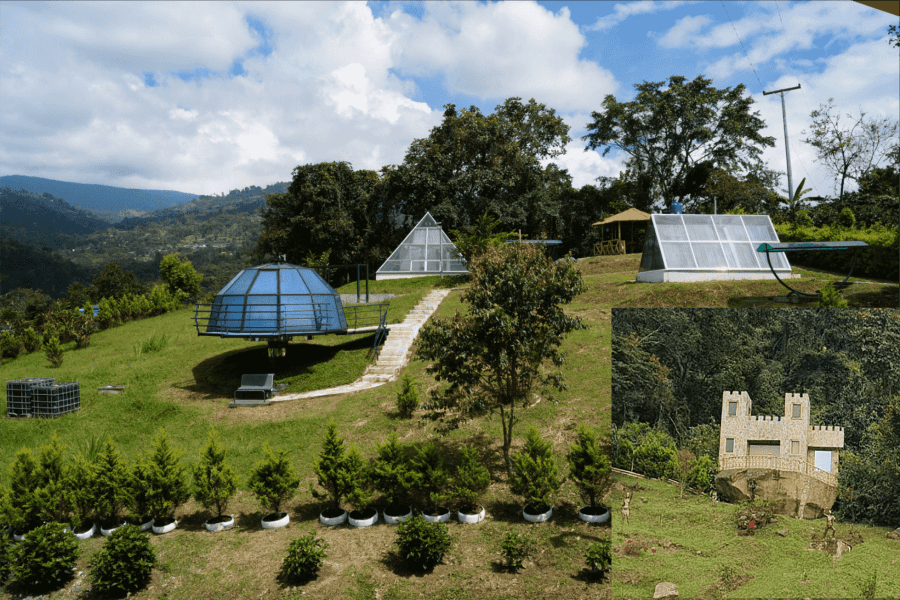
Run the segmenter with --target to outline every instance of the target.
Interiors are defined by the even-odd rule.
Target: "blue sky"
[[[570,172],[577,187],[620,172],[627,155],[584,150],[585,127],[608,93],[620,101],[633,100],[635,83],[705,75],[718,88],[745,85],[777,146],[762,153],[770,168],[786,171],[780,96],[762,96],[765,91],[802,85],[785,96],[795,187],[804,176],[814,195],[834,194],[834,180],[803,139],[811,121],[809,113],[832,97],[847,124],[864,112],[868,118],[896,118],[900,111],[900,62],[886,31],[898,18],[853,2],[555,2],[437,3],[401,2],[50,3],[0,2],[0,175],[18,174],[124,187],[166,189],[205,194],[289,180],[296,165],[341,159],[371,170],[401,162],[410,143],[440,123],[444,104],[475,105],[487,114],[508,97],[534,98],[557,111],[571,128],[567,153],[554,161]]]

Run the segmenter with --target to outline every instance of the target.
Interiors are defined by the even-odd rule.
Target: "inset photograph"
[[[612,597],[774,598],[900,597],[900,406],[900,367],[892,357],[900,345],[900,310],[660,309],[614,309],[612,319],[612,410],[611,457],[614,483],[608,502],[612,507]]]

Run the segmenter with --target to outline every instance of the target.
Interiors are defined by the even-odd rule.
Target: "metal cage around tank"
[[[313,269],[286,263],[271,263],[242,270],[216,295],[213,304],[198,304],[195,313],[195,323],[198,335],[217,336],[225,338],[245,338],[271,341],[280,340],[285,341],[294,336],[305,336],[346,332],[348,328],[340,295]]]

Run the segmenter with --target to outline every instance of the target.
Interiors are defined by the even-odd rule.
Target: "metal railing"
[[[785,458],[777,456],[750,456],[736,457],[719,457],[720,470],[743,469],[758,468],[803,473],[831,486],[838,486],[835,474],[820,469],[800,458]]]
[[[383,325],[386,318],[389,303],[380,303],[378,304],[365,304],[345,306],[344,313],[348,329],[354,329],[362,327],[379,326]]]
[[[381,316],[379,327],[376,332],[373,346],[375,354],[375,360],[378,360],[380,354],[379,345],[387,338],[387,330],[386,325],[387,309],[385,309]]]
[[[196,304],[194,318],[198,335],[269,336],[301,335],[333,330],[341,330],[334,304],[326,303],[264,304]]]

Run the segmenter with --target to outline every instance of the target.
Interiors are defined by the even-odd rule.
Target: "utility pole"
[[[785,146],[787,165],[788,187],[788,198],[791,199],[794,193],[794,189],[792,183],[792,177],[787,128],[786,121],[786,114],[784,97],[783,93],[789,91],[801,88],[800,83],[796,87],[783,89],[770,92],[763,91],[763,96],[777,93],[781,93],[781,99],[783,116],[785,139]]]

